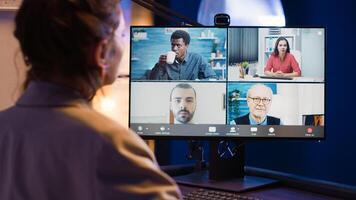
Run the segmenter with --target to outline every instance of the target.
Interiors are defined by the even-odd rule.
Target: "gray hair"
[[[265,88],[269,93],[272,100],[273,93],[272,89],[269,87],[263,84],[259,83],[258,84],[254,84],[253,86],[248,89],[247,93],[247,97],[249,97],[252,90],[256,89],[260,87]]]

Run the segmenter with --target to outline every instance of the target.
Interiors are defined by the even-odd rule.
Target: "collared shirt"
[[[32,199],[71,200],[86,199],[90,200],[109,199],[180,199],[180,192],[174,181],[161,171],[158,166],[153,154],[139,136],[91,109],[87,101],[77,91],[56,84],[36,81],[32,82],[18,101],[15,106],[0,112],[0,199]]]
[[[250,125],[267,125],[267,116],[262,123],[257,123],[249,113],[248,117],[249,116]],[[232,125],[236,125],[236,124],[235,120],[231,120],[233,121],[230,121],[231,126]]]
[[[267,125],[267,115],[265,118],[262,122],[259,123],[256,121],[254,119],[251,115],[251,112],[249,115],[250,125]]]
[[[161,66],[157,63],[152,70],[149,77],[150,80],[190,80],[203,79],[216,78],[216,75],[212,68],[208,64],[201,55],[195,53],[191,53],[187,52],[184,59],[180,64],[177,60],[172,64],[166,64],[163,66]]]

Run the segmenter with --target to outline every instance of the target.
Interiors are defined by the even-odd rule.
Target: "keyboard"
[[[196,190],[186,194],[183,196],[183,200],[243,200],[263,200],[260,198],[258,198],[246,195],[243,195],[231,192],[221,191],[209,189],[198,189]]]
[[[281,77],[267,76],[259,76],[260,78],[267,79],[273,79],[288,80],[293,80],[293,78],[291,77]]]

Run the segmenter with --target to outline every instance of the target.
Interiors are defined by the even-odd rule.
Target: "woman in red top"
[[[275,46],[274,51],[267,62],[266,66],[264,70],[264,73],[269,76],[291,77],[296,77],[301,76],[301,71],[299,67],[299,65],[295,58],[290,52],[290,47],[288,42],[286,38],[282,37],[279,37],[276,42]]]

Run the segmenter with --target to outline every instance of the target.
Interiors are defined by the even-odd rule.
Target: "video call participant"
[[[190,84],[184,83],[180,83],[173,88],[170,95],[170,109],[174,116],[174,120],[175,124],[187,124],[192,123],[192,120],[195,112],[196,106],[196,93],[194,89]]]
[[[264,72],[267,76],[286,77],[297,77],[301,76],[301,71],[299,67],[299,65],[295,58],[290,52],[290,47],[287,39],[283,37],[279,37],[276,42],[275,45],[274,50],[272,54],[268,60],[264,70]]]
[[[249,113],[241,117],[239,117],[233,120],[231,124],[246,125],[280,125],[282,121],[278,118],[270,116],[267,115],[269,111],[272,101],[272,97],[273,93],[271,89],[265,85],[261,84],[254,84],[247,92],[247,102],[249,109]]]
[[[101,86],[113,83],[117,75],[117,68],[123,54],[122,42],[123,17],[118,0],[62,0],[58,1],[38,0],[24,0],[16,15],[14,35],[19,42],[27,69],[24,91],[16,105],[0,112],[0,200],[19,199],[35,200],[44,199],[58,200],[115,199],[180,199],[180,192],[175,182],[160,170],[153,154],[143,140],[131,131],[93,110],[89,102]]]
[[[216,80],[216,75],[209,64],[207,63],[201,55],[192,52],[188,52],[188,48],[190,43],[190,35],[185,31],[181,30],[177,30],[172,33],[171,38],[171,50],[176,53],[174,61],[171,65],[167,63],[167,55],[160,55],[158,63],[156,63],[151,72],[149,78],[151,80],[186,80],[207,79],[211,78]]]

